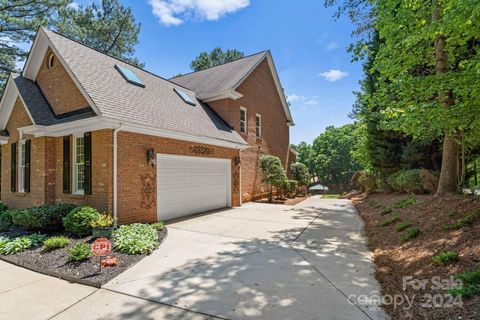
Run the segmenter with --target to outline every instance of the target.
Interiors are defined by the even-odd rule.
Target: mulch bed
[[[28,268],[31,267],[36,271],[63,278],[72,281],[79,279],[81,283],[99,287],[108,282],[144,258],[147,254],[139,255],[129,255],[113,251],[108,255],[119,259],[119,264],[114,267],[102,267],[100,271],[100,257],[92,257],[86,260],[79,262],[69,262],[68,257],[67,250],[72,247],[77,243],[82,242],[92,243],[95,239],[92,236],[79,239],[72,238],[70,243],[67,247],[45,252],[42,247],[30,249],[11,255],[0,255],[0,259]],[[28,234],[17,229],[9,232],[1,232],[0,236],[20,236]],[[159,243],[162,243],[167,234],[167,228],[158,232]]]
[[[278,198],[274,197],[271,203],[268,200],[268,198],[264,198],[256,200],[255,202],[262,203],[278,204],[287,205],[295,205],[309,198],[308,194],[307,196],[298,196],[294,198]]]
[[[437,301],[438,307],[428,299],[428,294],[440,296],[449,293],[444,289],[434,289],[431,281],[432,277],[438,276],[442,279],[449,279],[453,274],[476,269],[480,261],[480,221],[476,221],[472,225],[458,230],[446,231],[443,225],[453,223],[464,216],[466,212],[480,208],[480,199],[469,196],[455,195],[438,198],[426,195],[416,196],[418,204],[402,209],[394,209],[391,214],[381,215],[382,207],[374,208],[371,204],[372,200],[386,207],[408,196],[400,194],[383,194],[377,193],[368,196],[357,194],[351,198],[365,222],[365,229],[368,237],[370,249],[374,252],[376,271],[375,275],[382,288],[382,295],[400,295],[415,299],[411,309],[404,309],[405,304],[401,306],[385,305],[386,310],[393,319],[480,319],[480,294],[469,299],[463,298],[463,306],[444,307],[448,300],[447,296]],[[396,231],[395,224],[385,227],[381,227],[377,225],[398,213],[402,222],[410,221],[421,230],[420,235],[406,243],[400,242],[400,236],[404,233]],[[433,264],[431,257],[437,252],[451,250],[459,253],[459,261],[444,265]],[[429,281],[424,289],[416,290],[409,285],[404,291],[402,279],[406,276],[411,276],[416,279],[425,279]],[[453,215],[454,210],[459,213]]]

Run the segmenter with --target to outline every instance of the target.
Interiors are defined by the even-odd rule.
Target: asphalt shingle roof
[[[42,29],[46,34],[75,77],[103,116],[122,121],[122,120],[135,123],[197,136],[210,137],[242,144],[247,144],[235,130],[228,125],[213,111],[208,106],[197,99],[194,92],[153,74],[95,50],[47,29]],[[129,83],[124,78],[115,68],[116,64],[127,68],[134,72],[141,81],[145,84],[145,88]],[[188,105],[174,92],[174,88],[184,91],[196,102],[195,106]]]
[[[267,51],[262,51],[262,52],[252,55],[227,63],[206,69],[170,79],[173,82],[190,89],[196,92],[199,97],[209,97],[215,94],[234,88],[252,69],[256,65],[265,57]]]
[[[56,117],[44,96],[36,84],[30,80],[18,75],[12,75],[15,84],[18,90],[20,95],[25,103],[28,110],[32,117],[35,124],[47,126],[57,124],[83,119],[90,117],[95,116],[94,110],[87,110],[78,114],[73,114],[69,116]]]

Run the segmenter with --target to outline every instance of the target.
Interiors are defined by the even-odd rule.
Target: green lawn
[[[321,198],[326,199],[338,199],[340,198],[340,194],[326,194]]]

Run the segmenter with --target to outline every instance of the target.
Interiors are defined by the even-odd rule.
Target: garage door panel
[[[227,207],[230,200],[230,160],[226,159],[219,159],[192,157],[157,155],[157,213],[159,220],[166,220],[197,213]]]

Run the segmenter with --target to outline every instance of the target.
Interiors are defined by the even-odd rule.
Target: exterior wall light
[[[153,148],[149,148],[146,153],[147,163],[154,167],[155,163],[155,150]]]
[[[241,161],[240,157],[236,157],[235,160],[235,164],[236,166],[240,166],[241,162]]]

